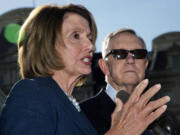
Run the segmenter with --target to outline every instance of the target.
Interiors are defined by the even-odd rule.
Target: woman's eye
[[[89,42],[90,40],[92,44],[93,40],[92,38],[91,38],[89,38]]]
[[[91,35],[88,35],[88,38],[91,43],[93,42],[93,39]]]
[[[80,37],[79,33],[74,33],[73,36],[74,39],[79,39]]]
[[[71,42],[74,43],[79,43],[82,39],[81,40],[82,36],[81,38],[81,33],[79,32],[74,32],[69,36],[71,37],[69,37]]]

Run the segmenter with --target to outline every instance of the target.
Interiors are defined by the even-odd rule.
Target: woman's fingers
[[[142,81],[134,90],[126,103],[122,106],[120,107],[123,107],[119,109],[123,110],[118,114],[121,114],[121,119],[120,121],[122,122],[124,118],[132,114],[131,113],[131,112],[128,111],[135,110],[136,110],[136,106],[134,106],[138,101],[142,93],[147,86],[149,82],[149,81],[150,80],[146,79]],[[117,108],[116,110],[118,111],[118,107],[115,108]],[[122,101],[121,103],[123,104]],[[118,113],[113,113],[116,114]],[[118,117],[113,117],[116,118]]]
[[[147,86],[149,82],[148,79],[145,79],[135,88],[128,100],[124,105],[121,100],[117,98],[116,99],[116,107],[112,115],[112,119],[111,128],[116,129],[114,130],[109,130],[111,131],[119,133],[123,135],[128,132],[132,130],[132,134],[137,132],[137,135],[140,135],[147,127],[150,124],[155,120],[163,113],[164,113],[167,107],[165,104],[170,101],[170,97],[166,96],[153,101],[148,101],[160,90],[161,86],[160,84],[157,84],[153,86],[147,91],[143,94],[142,94],[144,90]]]
[[[115,100],[116,106],[114,112],[115,113],[119,113],[122,109],[123,105],[122,101],[118,98],[116,96]]]
[[[145,116],[149,115],[150,113],[155,111],[159,108],[160,108],[170,101],[170,97],[169,96],[165,96],[161,98],[153,101],[149,102],[144,109],[143,112]]]
[[[138,102],[139,99],[142,93],[147,86],[149,82],[149,81],[150,80],[146,79],[144,80],[137,85],[137,86],[132,93],[127,102],[125,105],[125,108],[127,108],[127,111],[129,107],[133,105],[137,102]]]
[[[139,104],[138,104],[140,108],[143,108],[145,105],[146,107],[146,105],[153,96],[160,90],[161,86],[160,84],[157,84],[153,86],[144,93],[139,100]]]
[[[160,107],[154,111],[149,114],[147,118],[146,116],[146,124],[148,125],[154,121],[159,117],[166,111],[167,107],[167,105],[164,105]]]
[[[121,112],[123,105],[122,101],[118,98],[116,96],[115,103],[116,101],[116,106],[114,111],[111,116],[112,117],[112,121],[111,126],[112,126],[118,122],[119,122],[119,117],[120,119]]]

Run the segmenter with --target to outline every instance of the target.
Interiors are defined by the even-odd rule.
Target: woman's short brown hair
[[[53,75],[52,69],[56,70],[60,70],[64,68],[64,65],[62,61],[55,48],[55,44],[56,40],[61,40],[59,41],[63,42],[61,38],[61,32],[63,20],[64,15],[67,13],[75,13],[80,15],[86,19],[89,23],[89,25],[92,35],[93,43],[94,45],[96,40],[97,34],[97,30],[95,22],[92,15],[91,14],[86,8],[80,5],[68,4],[70,5],[62,6],[47,5],[36,8],[31,12],[28,18],[27,18],[20,31],[18,46],[18,60],[20,68],[20,73],[22,77],[22,78],[45,77],[49,77]]]

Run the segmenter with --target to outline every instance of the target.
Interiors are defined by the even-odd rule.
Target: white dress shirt
[[[115,98],[118,91],[116,90],[108,83],[106,87],[105,93],[106,91],[106,93],[112,100],[113,101],[115,102]]]

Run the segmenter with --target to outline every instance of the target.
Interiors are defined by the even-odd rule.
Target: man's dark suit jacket
[[[12,89],[8,98],[5,106],[0,117],[0,135],[97,135],[96,131],[82,112],[78,112],[69,100],[65,94],[55,81],[51,78],[37,78],[33,79],[27,79],[19,81]]]
[[[109,131],[111,124],[110,126],[111,120],[111,115],[114,110],[115,106],[115,104],[110,97],[106,94],[104,90],[102,89],[97,95],[87,100],[86,100],[81,103],[80,104],[81,109],[82,109],[88,118],[91,122],[92,124],[99,134],[99,135],[103,135],[108,129]]]
[[[84,101],[80,103],[81,109],[83,110],[87,117],[91,122],[94,127],[97,131],[99,135],[104,135],[104,133],[108,131],[110,128],[111,119],[111,115],[115,108],[115,104],[110,97],[106,94],[105,90],[101,90],[97,95]],[[154,131],[154,127],[158,125],[162,130],[168,133],[166,130],[166,129],[168,125],[171,129],[171,134],[174,135],[180,135],[180,127],[179,122],[178,122],[176,117],[171,113],[173,112],[166,111],[158,120],[151,124],[148,128],[143,134],[144,135],[152,135]],[[167,133],[163,134],[163,135],[167,135],[165,134]],[[162,135],[162,132],[161,134]]]

